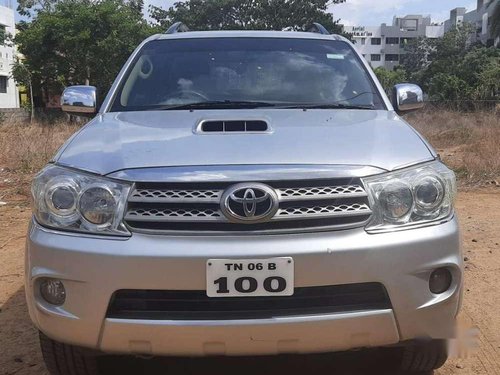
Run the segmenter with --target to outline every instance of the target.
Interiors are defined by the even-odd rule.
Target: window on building
[[[385,59],[385,61],[396,62],[400,61],[399,60],[399,55],[397,54],[386,54]]]
[[[365,45],[366,43],[366,38],[361,38],[361,45]]]
[[[0,93],[7,93],[7,77],[5,76],[0,76]]]
[[[381,55],[379,54],[371,54],[370,59],[372,61],[381,61]]]
[[[386,40],[386,44],[399,44],[399,38],[397,37],[387,37]]]
[[[401,38],[400,41],[400,45],[403,47],[408,45],[412,43],[416,38]]]
[[[402,19],[401,22],[401,29],[405,31],[417,31],[418,27],[418,20],[416,19]]]
[[[381,45],[381,38],[371,38],[371,45]]]

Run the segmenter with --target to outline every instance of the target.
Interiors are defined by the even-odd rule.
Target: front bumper
[[[293,235],[185,237],[136,234],[127,239],[100,238],[49,231],[32,222],[27,243],[26,260],[26,294],[31,318],[37,327],[51,338],[62,342],[101,350],[106,352],[163,355],[242,355],[321,352],[387,345],[418,338],[448,338],[453,335],[455,319],[460,303],[463,268],[457,220],[438,225],[403,231],[370,235],[361,228],[342,231]],[[386,287],[393,309],[359,311],[266,319],[199,321],[106,319],[107,308],[114,292],[121,289],[206,290],[205,265],[208,258],[267,258],[291,255],[295,263],[295,287],[303,287],[372,282],[382,283]],[[39,277],[50,277],[63,279],[67,293],[66,303],[61,307],[50,306],[41,299],[35,286]],[[429,292],[428,280],[430,273],[438,267],[448,267],[453,273],[453,283],[448,291],[439,296]]]

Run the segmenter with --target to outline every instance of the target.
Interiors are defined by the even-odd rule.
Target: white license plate
[[[206,266],[207,270],[206,274],[207,280],[207,295],[210,297],[246,297],[269,296],[289,296],[294,294],[294,263],[292,257],[279,257],[281,258],[259,259],[209,259]]]

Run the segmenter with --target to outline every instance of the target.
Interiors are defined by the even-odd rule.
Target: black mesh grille
[[[160,290],[120,290],[114,293],[106,317],[122,319],[177,320],[219,320],[262,319],[289,316],[298,316],[322,314],[338,312],[348,312],[391,308],[391,304],[385,288],[379,283],[363,283],[329,286],[296,288],[293,296],[279,297],[257,297],[209,298],[204,291]]]

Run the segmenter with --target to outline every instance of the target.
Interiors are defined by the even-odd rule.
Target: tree
[[[405,71],[402,69],[388,70],[382,67],[379,67],[373,70],[379,80],[386,93],[390,96],[392,92],[393,88],[396,84],[406,82],[407,79]]]
[[[458,108],[462,106],[461,102],[475,100],[498,100],[500,95],[499,88],[500,64],[500,50],[494,47],[488,48],[479,43],[473,44],[470,37],[473,29],[470,25],[465,24],[446,33],[443,38],[437,39],[420,38],[413,44],[408,46],[402,59],[402,66],[406,73],[409,80],[420,84],[433,100],[446,101],[459,101]],[[464,106],[470,105],[464,102]]]
[[[39,11],[43,11],[47,12],[53,9],[58,0],[18,0],[18,4],[17,11],[21,16],[28,17],[32,17],[35,13]]]
[[[49,10],[39,9],[35,18],[30,22],[22,23],[15,38],[18,49],[25,57],[25,64],[32,74],[33,81],[38,86],[33,88],[46,92],[60,92],[64,86],[75,84],[92,84],[97,87],[100,93],[106,93],[123,64],[135,47],[152,31],[138,10],[141,2],[137,1],[133,6],[121,0],[62,0]]]
[[[423,37],[418,38],[413,40],[404,46],[404,52],[400,58],[400,67],[405,71],[407,76],[410,81],[420,81],[419,74],[431,64],[430,56],[435,48],[431,39]]]
[[[319,22],[331,32],[341,32],[341,28],[328,10],[329,5],[345,2],[345,0],[311,0],[307,1],[301,0],[190,0],[183,2],[178,2],[168,9],[154,6],[150,6],[149,10],[151,18],[164,29],[175,22],[180,21],[184,23],[192,30],[218,30],[237,29],[284,30],[284,29],[301,30],[310,26],[315,22]]]
[[[35,117],[35,109],[33,96],[32,75],[28,68],[23,63],[17,56],[11,66],[12,76],[17,83],[22,85],[26,87],[29,91],[30,99],[30,110],[31,114],[30,119],[32,123]]]

